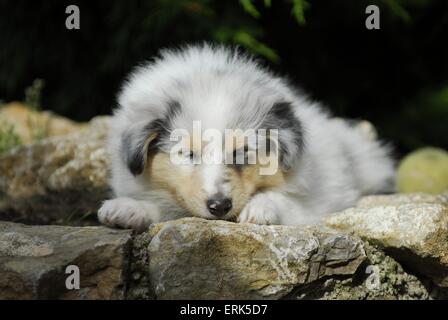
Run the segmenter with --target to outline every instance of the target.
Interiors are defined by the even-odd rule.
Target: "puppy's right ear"
[[[122,136],[122,149],[123,159],[131,173],[135,176],[140,175],[144,170],[147,161],[148,153],[156,150],[161,135],[165,127],[162,119],[158,119],[144,125],[137,124],[132,128],[125,131]]]

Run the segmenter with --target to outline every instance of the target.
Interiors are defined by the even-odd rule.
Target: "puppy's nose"
[[[207,207],[210,213],[218,217],[224,216],[224,215],[230,211],[232,207],[232,203],[231,199],[222,197],[217,197],[207,200]]]

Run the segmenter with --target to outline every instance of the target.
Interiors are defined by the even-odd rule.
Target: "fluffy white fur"
[[[123,134],[128,130],[138,130],[151,121],[165,116],[170,101],[179,101],[182,111],[171,121],[172,128],[190,128],[192,120],[201,120],[203,128],[249,128],[259,126],[273,105],[280,101],[290,102],[295,117],[301,122],[303,145],[300,150],[292,145],[292,139],[285,137],[291,155],[285,181],[282,185],[253,194],[240,212],[233,213],[238,222],[249,222],[263,224],[284,224],[289,225],[315,223],[325,215],[354,205],[362,195],[389,191],[393,188],[394,172],[393,163],[386,148],[359,130],[342,121],[331,119],[318,103],[311,101],[299,91],[293,89],[285,80],[270,73],[250,57],[226,48],[203,45],[174,50],[162,51],[160,57],[136,70],[125,84],[119,98],[119,108],[115,110],[109,142],[109,150],[112,161],[111,185],[117,198],[105,201],[98,214],[100,221],[108,225],[142,230],[151,223],[193,215],[167,191],[153,186],[149,176],[132,174],[123,158]],[[232,187],[224,176],[223,166],[203,166],[200,181],[191,181],[191,188],[200,188],[206,197],[218,192],[229,193]],[[217,219],[203,206],[194,215],[210,219]],[[158,152],[167,152],[163,145]]]

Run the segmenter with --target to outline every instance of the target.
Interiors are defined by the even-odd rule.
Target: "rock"
[[[42,134],[46,137],[62,136],[85,129],[87,125],[82,123],[78,123],[63,117],[47,111],[38,112],[33,110],[25,105],[17,102],[13,102],[6,105],[0,109],[0,122],[4,121],[14,126],[14,130],[24,144],[31,144],[35,141],[36,135]]]
[[[109,117],[99,117],[92,120],[87,129],[64,136],[45,139],[32,145],[16,148],[0,156],[0,220],[9,220],[34,224],[79,224],[92,223],[96,220],[95,213],[101,202],[108,196],[108,171],[109,163],[104,146],[108,130]],[[92,219],[83,219],[91,213]]]
[[[437,195],[412,194],[407,195],[372,196],[365,198],[359,202],[358,206],[330,216],[325,219],[325,226],[341,232],[352,233],[377,245],[403,265],[407,269],[430,278],[437,286],[448,287],[448,194]]]
[[[393,259],[367,243],[364,246],[368,258],[368,262],[365,267],[361,267],[356,275],[352,277],[344,279],[332,278],[328,279],[324,279],[307,287],[299,289],[294,293],[293,297],[297,299],[341,300],[425,300],[430,299],[430,295],[422,282],[413,275],[406,273],[401,266]]]
[[[431,204],[440,204],[444,205],[448,203],[448,193],[440,194],[436,195],[421,193],[415,193],[411,194],[404,194],[382,195],[366,196],[360,199],[355,207],[362,208],[377,207],[393,205],[412,204],[418,204],[422,203]]]
[[[101,227],[31,226],[0,221],[0,299],[211,299],[429,299],[427,288],[413,275],[409,274],[393,259],[374,247],[355,236],[332,232],[324,227],[305,227],[265,226],[206,220],[195,218],[187,218],[153,225],[146,233],[135,235],[127,230],[117,230]],[[65,283],[70,274],[64,273],[69,265],[77,265],[80,270],[80,290],[67,290]],[[447,291],[437,287],[430,297],[446,297]]]
[[[0,222],[0,285],[0,299],[122,299],[125,295],[126,273],[128,262],[128,255],[131,242],[131,231],[117,230],[101,227],[29,226],[6,222]],[[66,266],[75,265],[79,267],[80,273],[80,290],[67,290],[65,283],[69,274],[65,274]]]
[[[358,238],[342,234],[330,234],[303,227],[273,226],[263,226],[251,224],[239,224],[222,221],[208,221],[192,217],[153,225],[147,234],[148,239],[149,281],[153,296],[159,299],[277,299],[285,296],[296,288],[326,277],[351,277],[367,258],[362,243]]]
[[[146,232],[135,236],[133,240],[133,246],[131,251],[129,271],[130,273],[127,294],[127,299],[150,300],[155,299],[154,293],[151,289],[150,281],[148,248],[151,238]]]
[[[442,149],[427,147],[429,148],[423,148],[413,152],[404,158],[399,165],[397,176],[397,187],[399,192],[407,193],[418,192],[422,192],[435,194],[448,191],[448,152]]]

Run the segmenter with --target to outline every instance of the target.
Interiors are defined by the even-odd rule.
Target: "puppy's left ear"
[[[123,159],[131,173],[135,176],[139,175],[144,171],[149,153],[157,150],[160,136],[164,129],[163,120],[157,119],[145,124],[136,124],[134,127],[127,130],[123,133],[121,142]]]
[[[278,130],[278,136],[275,140],[277,151],[281,166],[284,171],[291,169],[300,156],[303,146],[303,128],[301,122],[294,112],[292,104],[288,102],[279,102],[274,104],[266,115],[263,127],[269,129]]]

